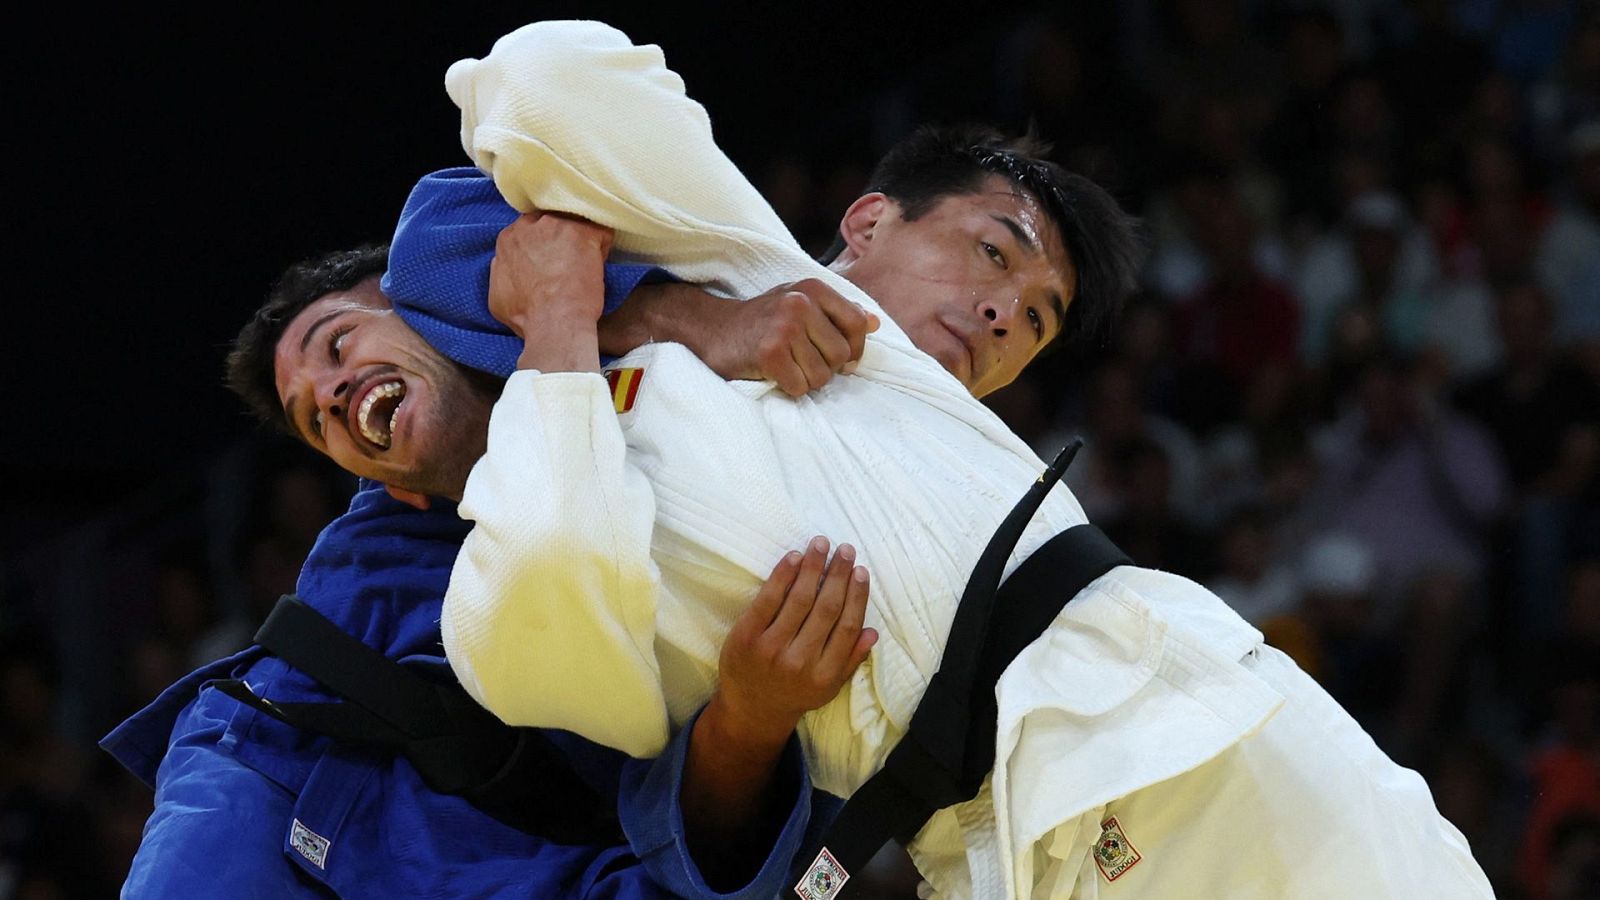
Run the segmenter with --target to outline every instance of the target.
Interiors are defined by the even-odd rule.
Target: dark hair
[[[1011,138],[988,126],[963,125],[950,127],[924,126],[894,146],[879,162],[869,178],[867,192],[881,192],[897,203],[906,221],[915,221],[947,197],[977,193],[989,175],[999,175],[1038,199],[1054,222],[1077,272],[1076,285],[1061,332],[1064,341],[1078,344],[1103,343],[1125,297],[1135,288],[1141,250],[1136,234],[1137,220],[1123,211],[1107,190],[1045,158],[1050,145],[1031,135]],[[844,246],[841,236],[821,259],[825,264],[835,259]]]
[[[234,341],[226,361],[226,384],[261,421],[295,434],[293,427],[285,418],[276,387],[274,357],[277,344],[290,322],[309,305],[329,293],[351,289],[371,277],[382,274],[387,269],[388,245],[363,246],[298,262],[285,270],[268,293],[266,301],[243,327]]]

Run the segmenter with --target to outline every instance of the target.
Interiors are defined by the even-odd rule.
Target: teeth
[[[391,444],[393,428],[398,415],[399,405],[397,404],[385,429],[371,421],[371,414],[374,407],[379,401],[387,398],[404,395],[405,389],[402,381],[392,381],[379,386],[368,392],[360,405],[357,416],[357,424],[363,436],[374,444],[387,449]]]

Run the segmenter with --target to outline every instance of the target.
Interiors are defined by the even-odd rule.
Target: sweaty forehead
[[[1075,290],[1076,269],[1059,227],[1038,197],[1030,191],[1000,175],[990,175],[980,192],[973,196],[987,214],[1005,216],[1014,221],[1036,246],[1042,247],[1051,266],[1060,276],[1069,295]]]

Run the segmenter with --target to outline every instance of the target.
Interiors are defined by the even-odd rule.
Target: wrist
[[[799,716],[780,712],[760,714],[742,707],[719,689],[712,697],[701,717],[710,734],[714,736],[721,751],[730,757],[745,761],[775,762],[787,744],[799,721]]]
[[[593,319],[572,315],[543,315],[535,323],[521,322],[512,325],[512,330],[523,340],[524,346],[517,363],[518,369],[534,369],[544,372],[599,372],[599,346],[596,323]]]

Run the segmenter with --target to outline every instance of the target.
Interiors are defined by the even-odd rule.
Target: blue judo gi
[[[790,739],[777,782],[789,800],[789,814],[758,875],[733,894],[717,894],[707,886],[687,848],[678,799],[690,728],[684,728],[656,761],[639,761],[564,732],[546,732],[593,791],[615,806],[629,845],[569,847],[506,826],[459,798],[430,791],[405,758],[341,747],[280,722],[205,685],[213,679],[240,678],[258,695],[280,702],[329,702],[335,699],[312,680],[256,646],[192,673],[106,737],[101,745],[156,790],[155,807],[123,891],[128,897],[596,897],[773,897],[786,888],[792,858],[837,807],[835,799],[811,790],[797,741]],[[305,564],[296,589],[300,598],[364,643],[405,664],[447,669],[437,625],[451,566],[468,527],[447,502],[422,512],[392,499],[378,485],[364,482],[347,512],[324,529]],[[517,216],[485,177],[473,169],[454,169],[425,177],[410,197],[391,248],[390,268],[382,284],[402,317],[442,353],[464,365],[502,376],[513,372],[521,344],[487,312],[488,265],[497,232]],[[607,265],[606,310],[613,310],[640,282],[669,276],[645,266]]]

